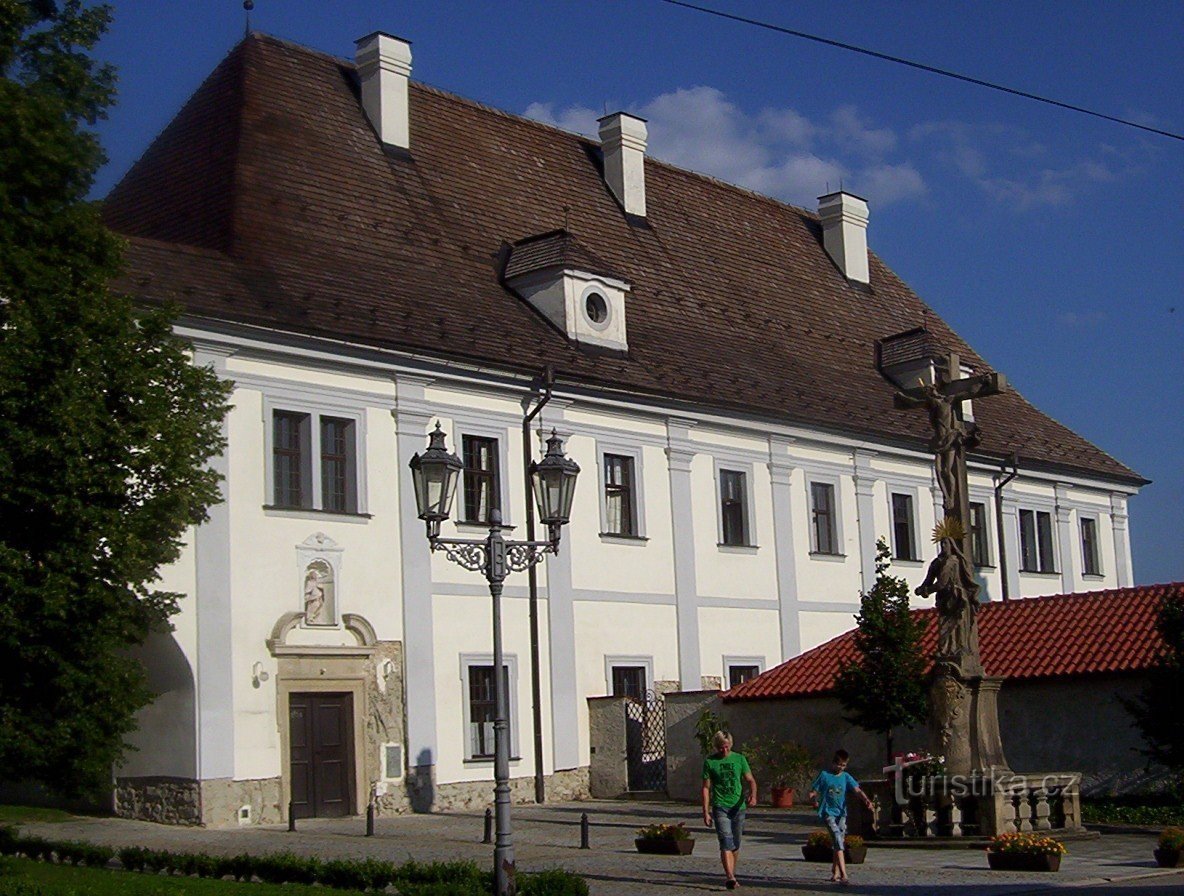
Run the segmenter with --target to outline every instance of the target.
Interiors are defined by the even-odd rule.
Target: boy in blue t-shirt
[[[848,791],[855,792],[867,808],[872,809],[872,802],[860,788],[858,783],[846,770],[850,754],[840,748],[834,754],[832,771],[821,771],[812,783],[809,796],[831,834],[834,856],[832,860],[831,880],[845,884],[849,883],[846,872],[844,848],[847,823],[846,798]]]

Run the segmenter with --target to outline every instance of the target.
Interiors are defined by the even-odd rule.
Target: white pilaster
[[[1110,513],[1114,547],[1117,587],[1127,587],[1133,585],[1133,567],[1130,550],[1127,505],[1127,495],[1115,492],[1110,497],[1111,509]]]
[[[695,450],[689,438],[689,430],[694,422],[672,418],[667,424],[668,440],[667,453],[670,479],[674,569],[680,685],[683,690],[695,690],[701,687],[702,667],[700,653],[691,471]]]
[[[787,455],[790,439],[770,437],[770,460],[768,466],[770,473],[776,571],[778,592],[781,656],[782,661],[801,654],[801,646],[797,572],[792,523],[792,494],[791,483],[794,467]]]
[[[1060,555],[1062,589],[1063,593],[1072,593],[1076,591],[1080,577],[1080,552],[1075,547],[1075,543],[1072,512],[1068,502],[1068,484],[1057,483],[1055,487],[1055,517]]]
[[[226,451],[210,459],[210,467],[221,476],[219,501],[208,509],[208,519],[195,529],[197,658],[195,676],[197,715],[197,775],[200,780],[234,778],[235,726],[232,673],[233,665],[231,555],[231,488],[228,456],[233,447],[228,443]],[[198,367],[210,365],[220,378],[227,379],[226,360],[230,352],[201,348],[195,352],[194,363]],[[222,436],[229,434],[225,417],[221,424]]]
[[[1019,569],[1021,560],[1018,539],[1018,507],[1014,498],[1006,494],[1002,498],[1003,534],[1004,541],[999,550],[1005,552],[1006,564],[1006,574],[1009,598],[1016,598],[1021,597],[1019,580]],[[1004,555],[1001,553],[1001,562]]]
[[[870,465],[875,452],[857,448],[853,453],[854,474],[853,478],[856,496],[860,570],[862,587],[865,592],[871,590],[875,581],[875,562],[877,534],[875,530],[874,497],[875,478]]]
[[[397,476],[400,548],[402,560],[402,597],[404,638],[408,768],[414,773],[429,776],[438,759],[435,686],[434,637],[431,558],[423,524],[419,521],[409,466],[412,456],[426,449],[426,437],[432,417],[424,399],[424,387],[431,381],[419,378],[398,376],[396,380],[397,396],[394,414],[397,442]]]

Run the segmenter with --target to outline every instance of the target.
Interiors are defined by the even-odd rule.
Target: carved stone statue
[[[333,625],[335,621],[332,569],[323,561],[315,561],[307,566],[304,579],[303,598],[305,625]]]
[[[983,676],[983,672],[980,659],[976,619],[979,586],[975,583],[971,566],[958,543],[957,533],[950,533],[940,539],[939,553],[930,565],[925,579],[915,591],[920,597],[935,595],[938,614],[938,646],[934,662],[939,666],[947,666],[957,671],[962,678]]]

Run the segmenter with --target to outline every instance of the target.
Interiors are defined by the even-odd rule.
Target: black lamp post
[[[561,527],[568,522],[579,465],[564,456],[561,439],[552,431],[543,460],[531,463],[530,473],[541,522],[548,526],[549,541],[514,541],[503,538],[500,510],[491,510],[489,535],[484,539],[446,539],[439,536],[441,522],[448,520],[463,462],[445,447],[445,435],[438,422],[424,453],[415,455],[410,462],[419,516],[425,522],[431,551],[444,550],[448,559],[465,568],[485,574],[492,597],[495,713],[494,728],[495,754],[495,840],[494,861],[495,893],[499,896],[512,896],[516,892],[514,859],[510,819],[509,750],[507,715],[508,698],[502,679],[503,658],[500,603],[504,580],[511,571],[524,571],[540,563],[546,553],[558,553]]]

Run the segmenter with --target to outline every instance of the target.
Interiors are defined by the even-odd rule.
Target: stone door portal
[[[352,695],[347,693],[292,693],[289,698],[290,770],[292,810],[295,817],[340,817],[354,814],[353,747],[352,741],[353,719]]]

